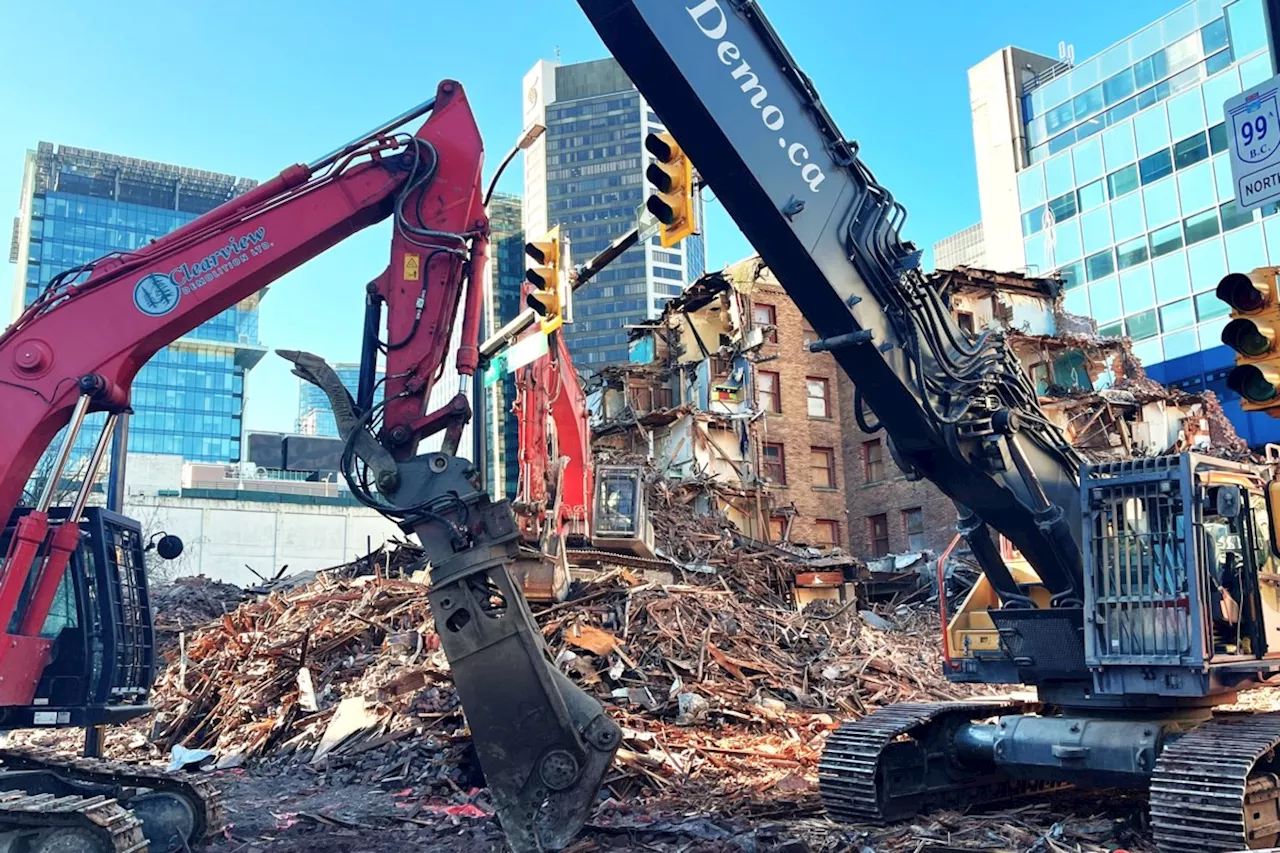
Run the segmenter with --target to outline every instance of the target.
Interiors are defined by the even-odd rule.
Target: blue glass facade
[[[546,222],[552,226],[559,224],[570,239],[574,263],[585,262],[636,226],[640,210],[651,188],[645,181],[644,170],[652,158],[642,149],[645,134],[666,129],[658,117],[647,105],[612,60],[555,67],[556,90],[561,98],[545,106],[545,178]],[[574,297],[574,323],[566,328],[566,339],[576,363],[590,369],[627,360],[628,326],[658,315],[667,299],[677,295],[705,272],[705,238],[701,235],[688,238],[680,245],[663,250],[657,237],[624,253]]]
[[[308,382],[299,380],[299,413],[296,429],[301,434],[331,437],[338,437],[335,418],[328,398],[320,388]],[[357,395],[359,380],[359,363],[339,363],[331,365],[341,381],[353,398]],[[380,371],[375,374],[376,382],[374,397],[375,405],[383,400],[383,373]]]
[[[1066,282],[1065,309],[1095,318],[1103,335],[1127,335],[1134,340],[1134,351],[1155,377],[1187,387],[1210,387],[1232,403],[1214,360],[1197,356],[1218,346],[1228,310],[1212,293],[1227,270],[1245,271],[1280,260],[1280,206],[1245,213],[1236,206],[1229,171],[1223,102],[1275,74],[1263,0],[1196,0],[1022,97],[1030,164],[1016,176],[1026,262],[1031,270],[1058,271]]]
[[[521,296],[525,267],[522,203],[518,195],[496,194],[489,204],[491,272],[494,301],[494,315],[488,334],[516,317],[523,308]],[[518,425],[511,410],[516,398],[514,373],[506,372],[489,402],[495,409],[489,413],[490,459],[487,463],[486,483],[491,485],[491,492],[497,494],[499,481],[493,465],[495,452],[501,469],[501,497],[514,499],[518,481],[519,467],[518,455],[519,447]]]
[[[229,198],[254,186],[251,181],[94,152],[42,144],[28,155],[22,210],[13,260],[19,263],[15,310],[29,303],[60,272],[111,253],[132,251],[190,221]],[[156,355],[139,372],[134,381],[128,448],[130,452],[175,454],[200,462],[239,462],[246,372],[264,353],[258,338],[258,295],[216,316]],[[96,439],[103,418],[93,415],[76,445],[86,452]]]

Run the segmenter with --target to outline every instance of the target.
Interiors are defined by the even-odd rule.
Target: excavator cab
[[[53,641],[49,664],[44,668],[31,705],[0,704],[0,730],[34,727],[93,727],[121,722],[151,712],[148,698],[155,672],[155,639],[145,564],[145,549],[141,528],[136,521],[98,507],[84,510],[80,546],[72,556],[40,635]],[[0,551],[7,548],[17,520],[30,510],[18,508],[0,540]],[[52,519],[65,519],[67,511],[54,509],[50,514]],[[21,613],[30,589],[30,582],[17,611]],[[5,659],[5,667],[23,664],[19,660]]]
[[[636,466],[606,465],[596,468],[594,529],[592,533],[592,546],[604,550],[629,553],[644,558],[654,558],[654,532],[648,515],[645,488],[641,468]]]

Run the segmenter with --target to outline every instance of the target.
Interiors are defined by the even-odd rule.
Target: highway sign
[[[1259,208],[1267,203],[1280,201],[1280,75],[1227,100],[1224,106],[1230,153],[1232,174],[1238,206],[1245,211]]]

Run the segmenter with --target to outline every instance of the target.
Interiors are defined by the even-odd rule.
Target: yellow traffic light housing
[[[674,246],[686,237],[697,233],[698,227],[693,194],[692,163],[669,132],[647,134],[644,147],[657,159],[646,168],[646,178],[658,190],[646,200],[646,207],[660,222],[660,239],[663,247]]]
[[[1227,387],[1242,396],[1242,409],[1246,411],[1265,411],[1280,418],[1280,292],[1277,285],[1277,277],[1280,267],[1258,268],[1249,274],[1231,273],[1224,277],[1217,286],[1216,297],[1231,307],[1231,319],[1222,331],[1221,341],[1236,352],[1236,365],[1227,376]]]
[[[526,243],[525,252],[531,264],[526,273],[526,304],[540,316],[543,333],[549,334],[560,328],[564,322],[572,322],[571,311],[571,285],[569,279],[569,261],[567,249],[562,244],[558,225],[540,239]]]

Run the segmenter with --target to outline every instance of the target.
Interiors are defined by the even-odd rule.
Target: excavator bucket
[[[629,553],[646,558],[654,558],[654,532],[648,515],[645,486],[642,469],[636,466],[609,465],[596,468],[595,513],[592,545],[598,549]]]

